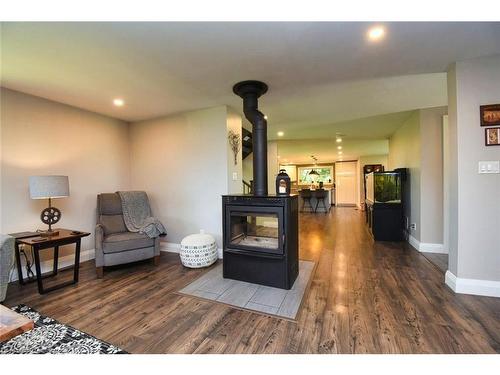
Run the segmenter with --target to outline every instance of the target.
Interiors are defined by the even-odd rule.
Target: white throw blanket
[[[135,232],[144,233],[152,239],[161,235],[166,235],[166,230],[160,221],[152,216],[152,215],[147,194],[143,191],[117,191],[121,198],[124,219],[127,229],[131,232]]]

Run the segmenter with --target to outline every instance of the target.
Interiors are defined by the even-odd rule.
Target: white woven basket
[[[190,268],[198,268],[207,267],[213,264],[217,260],[218,256],[216,241],[213,236],[204,233],[204,231],[200,231],[200,234],[193,234],[186,237],[181,241],[180,259],[184,266]]]

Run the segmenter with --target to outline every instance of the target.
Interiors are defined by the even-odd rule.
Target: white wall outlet
[[[496,173],[496,174],[500,173],[500,162],[498,161],[479,161],[478,166],[478,173],[481,174],[485,174]]]
[[[238,179],[238,174],[237,172],[233,172],[232,175],[232,177],[233,181],[237,181]]]
[[[412,230],[416,230],[417,226],[416,223],[411,223],[410,228]]]

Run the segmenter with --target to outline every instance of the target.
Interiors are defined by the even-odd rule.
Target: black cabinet
[[[401,204],[395,204],[373,203],[369,201],[366,201],[367,207],[366,214],[367,212],[367,223],[375,240],[380,241],[401,241],[405,240],[404,231],[403,209]]]

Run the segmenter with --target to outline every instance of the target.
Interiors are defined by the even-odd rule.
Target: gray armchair
[[[160,242],[159,238],[150,238],[145,234],[137,233],[128,231],[124,222],[121,199],[118,193],[105,193],[97,195],[97,223],[95,233],[95,255],[96,269],[98,278],[103,278],[103,267],[133,262],[145,259],[153,258],[155,266],[159,263],[160,246]]]
[[[0,235],[0,302],[5,300],[10,274],[14,264],[14,252],[15,240],[13,237],[5,235]]]

